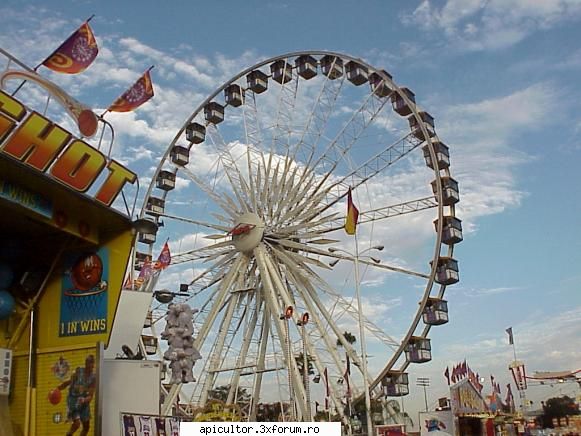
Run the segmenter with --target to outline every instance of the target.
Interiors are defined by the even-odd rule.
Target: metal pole
[[[306,421],[310,422],[312,421],[311,414],[312,414],[311,407],[309,385],[309,375],[308,360],[306,346],[306,335],[305,324],[303,321],[302,326],[303,353],[303,375],[305,391],[307,404],[307,412]]]
[[[371,401],[370,397],[367,364],[367,356],[362,312],[361,295],[359,276],[359,254],[358,250],[357,237],[355,237],[355,255],[354,259],[355,273],[355,281],[358,311],[358,318],[362,359],[363,380],[364,384],[367,423],[367,429],[368,435],[373,435],[373,426],[371,414]]]
[[[425,389],[429,386],[430,380],[430,379],[426,377],[420,377],[416,379],[418,380],[417,381],[416,385],[424,388],[425,409],[426,413],[428,410],[427,389]]]

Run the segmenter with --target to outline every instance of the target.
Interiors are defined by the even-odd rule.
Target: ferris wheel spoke
[[[371,222],[376,222],[381,220],[422,211],[433,208],[437,208],[438,204],[434,195],[430,196],[399,203],[371,210],[367,211],[360,211],[358,223],[359,225]],[[341,218],[334,218],[328,222],[324,222],[322,226],[315,228],[320,233],[327,233],[343,229],[344,227],[345,217]]]
[[[251,159],[250,150],[248,147],[246,150],[246,156],[248,175],[250,201],[253,211],[258,211],[259,207],[258,206],[258,199],[256,193],[256,185],[255,180],[253,174],[257,174],[259,170],[257,165],[255,170],[253,170],[252,165],[253,160]]]
[[[302,154],[303,161],[309,163],[313,157],[318,143],[326,127],[328,120],[334,109],[345,80],[345,76],[343,74],[340,78],[332,80],[323,80],[323,84],[311,111],[300,138],[296,145],[293,148],[292,156],[293,160],[297,158],[297,155]],[[334,58],[331,68],[333,68],[336,61]]]
[[[429,280],[431,275],[423,273],[391,265],[386,264],[382,262],[380,263],[364,259],[358,259],[359,263],[376,268],[404,274],[422,278]],[[328,256],[333,257],[339,260],[346,260],[351,262],[355,262],[354,258],[335,253],[329,253]]]
[[[226,311],[219,327],[217,339],[214,343],[213,349],[210,353],[210,363],[207,376],[206,376],[202,390],[200,400],[200,406],[204,406],[207,401],[209,392],[213,386],[218,373],[223,363],[223,351],[228,331],[228,326],[230,326],[233,318],[234,312],[238,302],[239,294],[231,294],[228,299]]]
[[[262,278],[264,282],[264,288],[265,300],[270,309],[274,326],[279,339],[281,348],[288,351],[285,354],[285,363],[290,375],[290,384],[294,393],[293,395],[298,395],[297,403],[301,416],[307,416],[305,391],[297,365],[291,351],[291,346],[286,329],[288,329],[287,320],[278,318],[277,314],[283,310],[278,306],[276,294],[283,295],[286,291],[283,284],[277,278],[276,274],[272,274],[271,267],[264,249],[259,245],[254,251],[260,272]],[[284,302],[290,304],[290,300]]]
[[[279,152],[284,155],[288,152],[292,131],[292,123],[295,110],[299,78],[295,70],[285,59],[284,70],[289,69],[292,76],[289,81],[285,81],[281,84],[279,93],[276,120],[274,126],[273,137],[271,149],[271,153]]]
[[[333,306],[337,305],[343,309],[350,317],[357,321],[359,313],[356,307],[355,307],[343,297],[335,292],[324,279],[323,279],[311,269],[302,264],[291,265],[293,261],[287,258],[281,257],[290,268],[296,278],[296,271],[304,270],[319,284],[319,289],[329,296],[334,301]],[[364,315],[362,317],[365,328],[382,342],[392,348],[399,346],[399,342],[385,333]]]
[[[172,220],[184,222],[215,230],[226,232],[230,231],[231,227],[224,226],[217,224],[210,223],[202,221],[175,215],[171,215],[166,213],[162,213],[150,212],[150,215],[166,218]]]
[[[423,142],[410,133],[387,147],[382,151],[358,167],[329,186],[328,194],[325,200],[327,206],[322,208],[321,212],[332,206],[346,196],[349,188],[354,189],[379,174],[392,165],[416,149]]]
[[[258,404],[260,400],[260,395],[262,384],[263,375],[266,368],[265,363],[266,353],[270,335],[270,326],[271,314],[269,309],[265,303],[264,307],[261,326],[259,346],[257,361],[256,372],[253,385],[253,392],[251,400],[252,403],[250,409],[250,421],[256,421],[256,413]],[[259,291],[263,292],[262,287]]]
[[[234,243],[230,240],[226,241],[223,241],[203,247],[185,252],[176,254],[172,256],[172,264],[177,264],[189,261],[214,258],[231,252],[230,246]]]
[[[239,202],[240,207],[244,209],[248,212],[250,203],[249,196],[249,188],[247,183],[242,175],[234,157],[231,152],[231,147],[226,144],[216,125],[211,123],[206,126],[206,132],[218,153],[223,168],[231,188]]]
[[[374,93],[370,93],[359,108],[354,112],[352,116],[336,137],[328,144],[324,152],[315,162],[314,167],[322,166],[328,172],[333,171],[343,159],[346,159],[346,155],[364,132],[379,114],[389,99],[377,97]]]
[[[245,136],[248,150],[252,150],[254,152],[261,158],[263,165],[265,165],[264,156],[262,152],[263,139],[261,133],[261,129],[256,101],[256,93],[249,88],[245,92],[244,105],[242,105],[242,109],[245,132]],[[253,172],[249,170],[249,174],[253,174]],[[253,167],[254,170],[257,167]]]
[[[236,360],[235,370],[232,375],[230,383],[230,388],[226,404],[232,404],[238,388],[242,368],[247,368],[247,358],[252,339],[257,325],[260,313],[263,307],[263,302],[258,293],[253,312],[249,321],[245,327],[240,352]]]
[[[197,176],[189,169],[185,167],[181,167],[180,170],[200,189],[222,209],[226,213],[233,219],[237,216],[237,212],[236,208],[223,201],[220,195],[217,194],[213,189]]]

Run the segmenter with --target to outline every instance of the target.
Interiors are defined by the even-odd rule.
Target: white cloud
[[[464,221],[469,232],[475,224],[475,218],[501,212],[507,208],[519,206],[526,193],[519,189],[515,169],[534,158],[536,150],[527,149],[527,144],[516,142],[521,134],[543,128],[552,117],[548,116],[556,108],[559,100],[558,92],[549,84],[536,84],[508,95],[489,99],[474,103],[461,104],[444,109],[443,124],[437,129],[444,141],[451,146],[451,158],[453,175],[460,183],[461,201],[458,205],[458,214]]]
[[[581,3],[577,0],[540,0],[536,1],[524,0],[448,0],[441,8],[435,7],[429,0],[424,0],[413,12],[402,17],[403,24],[418,26],[426,30],[439,30],[443,31],[450,43],[461,49],[474,51],[505,48],[519,42],[536,30],[550,28],[561,22],[578,17],[581,13]]]

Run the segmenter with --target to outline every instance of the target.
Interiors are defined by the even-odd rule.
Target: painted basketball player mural
[[[70,268],[66,270],[62,280],[61,313],[59,336],[69,336],[86,335],[105,332],[107,328],[107,306],[108,302],[107,295],[108,284],[107,279],[108,274],[107,255],[103,249],[98,252],[92,252],[71,256]]]
[[[95,363],[95,357],[92,355],[88,355],[85,360],[85,366],[76,368],[69,380],[63,382],[57,388],[58,392],[68,388],[67,402],[67,422],[71,422],[71,426],[65,435],[70,436],[74,435],[78,429],[82,427],[80,434],[82,436],[88,435],[90,428],[91,417],[90,410],[90,405],[95,393],[96,385],[96,375],[94,371]]]

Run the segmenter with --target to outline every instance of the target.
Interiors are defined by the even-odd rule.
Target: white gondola
[[[392,93],[392,89],[390,87],[383,78],[378,72],[374,72],[369,75],[369,82],[373,93],[379,97],[387,97]],[[390,80],[392,77],[387,71],[383,70],[381,72],[386,75]]]
[[[153,313],[150,309],[147,313],[144,323],[144,328],[150,328],[153,324]]]
[[[443,176],[440,178],[442,185],[442,194],[443,204],[446,206],[450,206],[457,203],[459,200],[459,190],[457,181],[452,178],[448,176]],[[437,194],[437,181],[435,180],[431,182],[433,194],[435,195]]]
[[[368,70],[363,66],[357,62],[353,61],[349,61],[345,66],[347,78],[350,82],[357,86],[361,85],[368,81]]]
[[[402,116],[407,116],[412,113],[412,109],[404,99],[399,93],[393,93],[391,99],[392,97],[392,106],[395,112]],[[408,88],[404,87],[400,89],[415,106],[415,94]]]
[[[429,137],[435,136],[435,127],[434,118],[428,113],[424,111],[419,112],[419,116],[422,121],[422,123],[425,128],[427,132]],[[423,141],[426,139],[419,123],[415,116],[410,116],[408,119],[409,125],[413,135],[417,138]]]
[[[431,345],[430,340],[431,339],[413,336],[409,340],[405,347],[406,358],[409,362],[414,363],[423,363],[427,362],[431,360]]]
[[[443,216],[442,241],[443,244],[450,245],[456,244],[462,242],[463,238],[462,227],[461,220],[453,216]],[[434,224],[437,232],[438,220],[434,220]]]
[[[239,85],[235,84],[231,84],[224,90],[225,98],[225,102],[229,105],[234,107],[238,107],[243,104],[244,98],[244,91]]]
[[[170,153],[170,157],[172,162],[177,165],[182,166],[186,166],[189,162],[189,148],[177,145],[172,148]]]
[[[142,233],[140,232],[138,236],[138,240],[140,243],[149,244],[154,244],[156,241],[156,234],[154,233]]]
[[[206,121],[213,124],[217,124],[221,123],[224,119],[224,106],[216,102],[209,102],[204,108],[204,113]]]
[[[278,60],[271,64],[270,67],[272,78],[274,80],[280,84],[288,83],[292,78],[292,66],[284,60]]]
[[[162,214],[164,213],[165,204],[165,200],[161,198],[152,196],[148,198],[146,209],[146,213],[151,213],[155,215]]]
[[[149,258],[150,258],[149,254],[142,252],[137,252],[136,250],[135,257],[135,267],[134,265],[135,270],[140,271],[147,260]]]
[[[158,345],[158,341],[157,337],[148,335],[143,335],[141,336],[144,348],[147,355],[153,355],[157,353]]]
[[[268,88],[268,75],[259,70],[254,70],[247,75],[247,80],[248,88],[254,92],[254,93],[259,94],[265,92]]]
[[[189,124],[186,128],[186,137],[188,141],[195,144],[199,144],[205,140],[205,135],[206,131],[205,126],[194,122]]]
[[[447,169],[450,165],[450,159],[449,150],[448,146],[443,143],[439,141],[433,141],[432,143],[436,157],[436,161],[438,165],[438,169]],[[434,167],[430,153],[427,143],[422,149],[423,151],[424,157],[426,164],[429,168],[434,169]]]
[[[382,386],[383,390],[383,394],[387,397],[399,397],[404,396],[409,394],[409,383],[408,374],[404,372],[398,371],[389,371],[385,377],[381,381]]]
[[[442,256],[438,260],[435,279],[436,283],[443,285],[449,285],[457,283],[459,280],[459,275],[458,262],[454,259],[450,257]]]
[[[327,55],[320,59],[321,69],[324,75],[333,80],[342,76],[343,74],[343,59],[331,55]]]
[[[295,67],[298,75],[307,80],[316,76],[317,74],[317,60],[313,57],[309,55],[304,55],[298,57],[295,61]]]
[[[165,191],[169,191],[174,189],[176,184],[176,174],[171,171],[163,170],[158,173],[156,183],[156,187],[160,189]]]
[[[428,325],[441,325],[446,323],[449,321],[447,301],[445,300],[433,297],[429,297],[427,301],[424,310],[422,314],[423,322]]]

